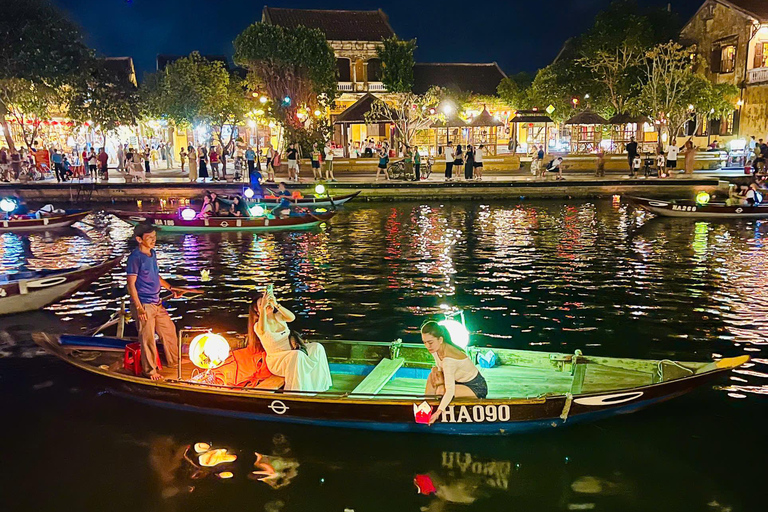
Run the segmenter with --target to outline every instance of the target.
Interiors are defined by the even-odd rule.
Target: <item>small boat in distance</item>
[[[730,206],[723,203],[711,203],[701,204],[693,200],[665,200],[644,198],[632,196],[625,196],[629,203],[654,214],[667,217],[690,218],[715,218],[728,219],[751,218],[768,218],[768,204],[755,206],[736,205]]]
[[[329,391],[316,393],[283,390],[284,378],[273,375],[239,385],[229,384],[215,376],[212,380],[200,380],[200,371],[185,357],[175,369],[161,369],[165,380],[155,381],[136,375],[126,363],[130,340],[119,338],[63,335],[59,337],[41,337],[34,339],[39,345],[65,362],[100,378],[106,389],[116,395],[152,405],[178,410],[254,420],[382,431],[411,432],[427,434],[502,435],[555,428],[632,412],[653,404],[679,396],[710,382],[748,361],[748,355],[708,362],[689,362],[584,356],[580,351],[570,354],[493,348],[498,362],[494,367],[480,369],[488,384],[489,393],[487,399],[455,398],[438,422],[431,426],[425,424],[441,397],[425,395],[425,384],[434,360],[423,344],[333,340],[321,341],[327,353],[333,384]],[[205,328],[180,331],[180,354],[184,354],[191,337],[208,332]],[[470,348],[469,356],[475,360],[487,349]],[[224,337],[233,350],[242,345],[237,339]]]
[[[311,229],[329,220],[335,215],[336,211],[324,212],[310,212],[294,214],[284,217],[269,218],[268,216],[252,217],[237,217],[233,216],[184,219],[180,213],[163,211],[164,212],[109,211],[114,215],[125,222],[135,225],[142,222],[152,222],[158,230],[176,232],[209,231],[259,231],[300,230]]]
[[[12,314],[38,310],[71,295],[77,291],[85,288],[118,265],[123,257],[122,255],[97,265],[83,266],[78,268],[55,270],[26,271],[15,274],[0,276],[0,315]]]
[[[351,194],[336,196],[331,196],[325,195],[321,197],[313,196],[290,199],[291,204],[294,205],[312,208],[331,208],[338,207],[350,201],[359,195],[362,191],[357,191]],[[260,204],[264,204],[270,206],[275,206],[282,200],[272,196],[267,196],[256,201]]]
[[[92,213],[92,210],[67,210],[62,214],[55,214],[39,217],[31,215],[22,215],[17,218],[0,220],[0,232],[48,230],[67,227],[82,220],[87,216]]]

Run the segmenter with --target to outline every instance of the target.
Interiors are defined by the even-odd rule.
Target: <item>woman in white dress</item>
[[[292,334],[287,324],[295,320],[295,315],[289,310],[278,303],[272,292],[269,288],[266,293],[257,295],[254,302],[259,315],[254,328],[256,334],[259,338],[267,355],[267,366],[273,374],[285,377],[285,391],[298,391],[321,392],[330,389],[332,382],[330,371],[324,347],[317,343],[303,344]]]

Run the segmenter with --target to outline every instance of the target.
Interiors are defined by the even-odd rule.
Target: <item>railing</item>
[[[368,84],[368,88],[369,92],[385,92],[386,90],[384,84],[381,82],[369,82]]]
[[[337,87],[338,91],[347,92],[353,92],[354,90],[354,83],[350,82],[338,82],[338,83]]]
[[[752,69],[748,71],[747,83],[753,83],[768,82],[768,67]]]

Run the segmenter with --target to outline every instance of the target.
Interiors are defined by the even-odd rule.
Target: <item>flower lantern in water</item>
[[[191,208],[184,208],[181,212],[181,216],[183,220],[188,221],[194,220],[196,216],[196,211]]]
[[[217,334],[211,333],[205,333],[197,336],[192,340],[189,349],[189,358],[192,363],[199,368],[207,370],[215,369],[222,365],[229,356],[230,350],[230,346],[226,339]]]

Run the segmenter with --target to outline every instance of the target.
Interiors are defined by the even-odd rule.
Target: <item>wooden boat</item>
[[[0,232],[17,231],[49,230],[59,228],[67,227],[82,220],[92,212],[91,210],[66,210],[64,214],[51,215],[40,218],[32,216],[21,216],[21,218],[10,220],[4,219],[0,220]]]
[[[211,217],[203,219],[184,220],[177,212],[139,212],[111,211],[111,213],[124,221],[134,225],[142,222],[151,221],[160,230],[178,232],[203,231],[257,231],[280,230],[295,230],[310,229],[330,220],[337,212],[309,212],[296,214],[286,217],[269,218],[265,216],[259,217]]]
[[[684,394],[717,378],[748,361],[748,355],[709,362],[684,362],[597,357],[569,354],[493,348],[499,362],[496,367],[481,370],[488,382],[489,394],[486,399],[455,399],[440,421],[429,427],[424,421],[439,402],[438,397],[424,395],[426,379],[434,361],[422,344],[343,341],[323,341],[331,369],[333,385],[329,391],[320,393],[282,391],[283,379],[273,375],[254,387],[200,384],[191,380],[194,368],[186,357],[176,370],[163,369],[164,381],[154,381],[136,376],[122,367],[125,338],[66,336],[35,340],[43,347],[63,360],[98,377],[107,390],[117,395],[153,405],[179,410],[248,419],[385,431],[455,434],[507,434],[559,427],[629,412]],[[201,331],[184,331],[180,333],[180,353],[184,355],[189,338]],[[474,358],[488,349],[472,350],[468,353]],[[228,338],[232,347],[239,343]]]
[[[98,265],[86,266],[72,269],[31,271],[2,277],[11,279],[5,280],[0,279],[0,315],[11,314],[38,310],[48,305],[58,301],[86,287],[118,265],[123,256],[121,255]]]
[[[703,205],[691,200],[661,200],[627,196],[628,201],[633,205],[660,216],[691,218],[720,218],[727,219],[750,218],[768,218],[768,204],[756,206],[729,206],[724,203],[708,203]]]
[[[315,197],[315,196],[292,199],[291,203],[300,206],[315,208],[331,208],[340,206],[350,201],[359,195],[362,191],[358,191],[351,194],[337,196]],[[280,199],[272,196],[268,196],[258,200],[258,204],[275,205],[279,203]]]

